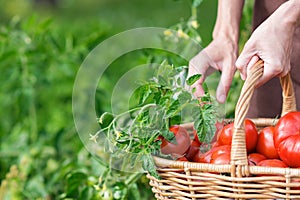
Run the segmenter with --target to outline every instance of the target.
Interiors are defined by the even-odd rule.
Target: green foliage
[[[0,84],[0,107],[1,111],[0,134],[0,199],[135,199],[154,199],[145,175],[121,172],[112,168],[109,161],[101,164],[88,153],[83,146],[76,132],[71,111],[71,103],[73,83],[77,71],[83,60],[93,47],[106,38],[122,30],[137,26],[168,26],[178,21],[178,16],[183,16],[181,22],[171,27],[178,34],[165,34],[161,36],[165,46],[174,45],[174,41],[179,41],[183,51],[188,53],[192,50],[185,44],[185,37],[189,36],[200,42],[208,43],[211,37],[211,30],[215,15],[211,8],[215,8],[215,1],[183,1],[145,1],[141,4],[139,0],[129,1],[76,1],[60,0],[57,8],[47,9],[33,5],[32,1],[14,0],[10,1],[0,0],[1,4],[0,47]],[[117,60],[105,73],[96,94],[96,109],[99,116],[110,109],[110,98],[114,83],[132,66],[147,63],[160,63],[164,60],[176,66],[186,66],[188,61],[160,50],[147,50],[140,52],[134,52]],[[178,108],[190,99],[189,93],[181,92],[176,101],[168,102],[168,98],[160,98],[158,102],[168,104],[168,110],[169,124],[177,124],[183,120],[179,114]],[[154,97],[152,93],[153,88],[146,86],[141,86],[134,94],[131,100],[131,107],[145,103]],[[241,87],[239,76],[235,76],[227,105],[231,115],[234,109],[235,102],[239,94],[236,89]],[[245,12],[246,20],[242,22],[241,44],[248,38],[251,8],[247,2]],[[107,127],[112,121],[113,115],[108,113],[99,119],[102,128]],[[171,75],[162,73],[157,79],[161,85],[166,87],[166,95],[170,95],[167,89],[169,80],[165,77]],[[155,170],[149,154],[143,154],[146,168],[151,171]],[[141,113],[137,119],[141,124],[146,122],[149,109]],[[132,164],[140,158],[133,156],[128,158],[128,162]],[[168,136],[169,131],[162,131],[163,136]],[[150,112],[153,119],[160,117]],[[192,17],[189,17],[190,5]],[[204,35],[201,39],[198,32]],[[47,15],[53,15],[48,20]],[[205,5],[208,9],[200,8]],[[204,118],[205,122],[211,118]],[[164,65],[168,68],[173,65]],[[128,145],[125,140],[124,146]],[[39,11],[46,13],[42,15]],[[31,13],[40,13],[35,15]]]
[[[161,141],[156,139],[160,136],[164,136],[168,141],[174,142],[174,134],[170,133],[169,128],[175,121],[173,118],[183,117],[181,121],[176,121],[177,124],[181,124],[194,121],[195,123],[194,127],[198,131],[199,139],[204,142],[210,142],[215,132],[216,110],[213,103],[214,101],[207,91],[205,96],[201,97],[200,101],[191,94],[185,87],[185,79],[187,72],[187,67],[178,67],[172,66],[164,62],[160,66],[155,68],[154,76],[139,87],[132,98],[138,104],[133,104],[131,109],[122,113],[113,115],[106,112],[101,116],[99,121],[103,123],[104,119],[109,119],[110,123],[94,135],[91,135],[91,140],[97,139],[99,134],[105,132],[108,140],[106,144],[108,144],[106,150],[111,152],[114,156],[129,154],[124,158],[124,162],[131,163],[131,166],[142,162],[144,169],[154,176],[158,177],[152,156],[151,155],[156,154],[160,154],[160,147]],[[186,81],[191,84],[201,77],[198,75],[194,75]]]
[[[88,193],[91,197],[97,194],[92,188],[88,178],[101,173],[92,169],[99,163],[90,162],[91,157],[86,153],[78,137],[74,127],[71,110],[72,100],[72,90],[75,74],[85,56],[96,43],[105,36],[101,31],[96,37],[91,29],[89,35],[83,35],[63,31],[49,20],[38,20],[36,15],[24,20],[13,18],[8,24],[0,26],[0,68],[1,72],[0,81],[2,85],[0,89],[0,107],[2,120],[0,124],[0,147],[1,167],[0,174],[1,182],[0,199],[24,199],[53,198],[63,194],[64,198],[71,197],[76,199]],[[84,175],[87,180],[79,182],[70,178],[78,170],[82,170],[79,174]],[[72,185],[76,182],[76,188]]]

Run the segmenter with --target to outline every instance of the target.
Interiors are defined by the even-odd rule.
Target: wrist
[[[215,40],[223,40],[230,41],[235,44],[238,45],[239,37],[239,28],[232,27],[228,26],[229,27],[223,28],[214,29],[212,37]]]

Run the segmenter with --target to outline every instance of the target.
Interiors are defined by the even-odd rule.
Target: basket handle
[[[249,176],[249,170],[247,157],[245,137],[244,122],[247,113],[249,108],[250,101],[254,91],[257,80],[262,76],[263,72],[263,61],[259,60],[250,70],[248,75],[242,88],[241,93],[236,106],[235,113],[235,117],[233,134],[231,152],[231,162],[232,168],[231,175],[235,177]],[[291,79],[289,73],[285,76],[280,78],[280,84],[281,82],[283,101],[282,112],[281,114],[283,115],[290,111],[296,111],[296,106],[294,92]]]

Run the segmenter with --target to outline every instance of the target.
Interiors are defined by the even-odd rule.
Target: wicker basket
[[[249,102],[253,93],[256,81],[260,78],[263,72],[263,64],[260,60],[252,69],[246,80],[242,89],[241,94],[236,107],[233,138],[231,150],[231,162],[227,165],[218,165],[212,164],[177,161],[163,159],[158,157],[153,157],[157,166],[157,171],[161,178],[159,180],[149,175],[146,176],[150,179],[150,184],[157,199],[252,199],[300,199],[300,169],[253,166],[248,166],[247,155],[245,141],[245,134],[243,124],[247,112],[249,108]],[[281,77],[281,83],[283,90],[283,102],[282,115],[290,111],[295,110],[295,99],[290,76]],[[263,119],[253,119],[254,123],[258,126],[262,127],[272,125],[277,122],[273,119]]]

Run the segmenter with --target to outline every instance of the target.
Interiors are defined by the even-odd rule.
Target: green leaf
[[[186,91],[184,91],[179,94],[178,99],[181,105],[182,104],[183,104],[190,101],[192,99],[192,95],[188,92]]]
[[[187,84],[187,85],[191,86],[192,85],[201,78],[202,75],[200,74],[196,74],[188,78],[186,82]]]
[[[142,157],[143,169],[146,171],[152,176],[158,179],[160,179],[159,175],[158,175],[155,164],[153,158],[151,154],[144,154]]]
[[[164,130],[166,131],[162,131],[161,134],[166,140],[174,144],[177,144],[176,138],[173,132],[172,132],[168,130]]]
[[[168,79],[161,75],[158,75],[158,83],[163,86],[167,86],[168,84]]]
[[[68,197],[74,197],[78,196],[80,192],[79,189],[81,187],[85,185],[86,185],[88,176],[85,173],[81,172],[73,172],[67,175],[66,184],[66,192]]]
[[[182,121],[181,116],[182,115],[176,115],[170,118],[169,119],[169,126],[181,124],[181,119]]]
[[[180,104],[179,100],[176,100],[172,101],[171,105],[167,108],[166,115],[167,118],[169,118],[177,114],[178,109],[180,105]]]

